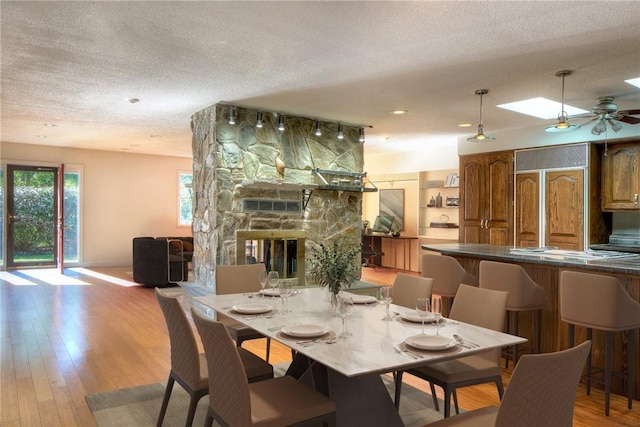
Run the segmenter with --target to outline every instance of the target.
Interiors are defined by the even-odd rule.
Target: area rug
[[[148,427],[155,426],[162,401],[165,385],[160,383],[152,384],[88,395],[85,398],[96,422],[99,427]],[[435,412],[431,396],[409,385],[403,384],[400,411],[400,415],[406,427],[422,426],[430,422],[442,419],[442,412]],[[173,390],[163,425],[169,427],[184,427],[189,401],[188,394],[176,383]],[[200,401],[195,416],[193,426],[203,425],[206,415],[208,403],[208,397],[204,396]],[[393,396],[393,381],[388,375],[382,375],[383,380],[391,396]],[[276,364],[276,371],[282,372],[284,368]],[[441,409],[444,403],[440,402]],[[214,422],[214,426],[220,425]]]

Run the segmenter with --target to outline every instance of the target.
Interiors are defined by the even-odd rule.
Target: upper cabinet
[[[640,210],[640,142],[617,144],[609,146],[608,153],[603,159],[602,190],[602,209],[606,211],[625,210]]]
[[[486,243],[496,245],[513,245],[513,151],[504,151],[470,156],[461,157],[460,162],[460,241],[464,243]]]

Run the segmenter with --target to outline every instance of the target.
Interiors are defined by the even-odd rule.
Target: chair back
[[[223,425],[238,427],[247,427],[251,425],[251,407],[250,394],[247,377],[239,354],[225,326],[221,323],[203,316],[197,311],[192,309],[192,316],[202,339],[209,371],[209,406],[215,413],[217,418],[221,418]]]
[[[562,271],[560,277],[559,298],[561,320],[568,323],[606,331],[619,331],[640,328],[640,304],[632,298],[615,277],[596,274],[570,271]]]
[[[157,287],[155,291],[156,298],[166,321],[170,339],[171,359],[171,368],[173,372],[193,389],[197,389],[200,381],[200,363],[199,352],[195,334],[183,309],[177,297],[167,295]]]
[[[497,414],[495,427],[535,427],[542,426],[571,427],[577,390],[585,362],[591,348],[591,341],[586,341],[579,345],[560,352],[541,354],[523,355],[515,367],[511,378],[502,400]]]
[[[249,292],[256,292],[261,290],[259,276],[260,272],[265,270],[265,264],[247,264],[245,265],[217,265],[215,273],[216,287],[216,294],[220,295],[225,294]]]
[[[488,261],[481,261],[479,265],[479,287],[483,288],[508,292],[507,305],[507,310],[529,310],[542,308],[546,307],[547,303],[544,288],[532,280],[528,274],[520,265],[502,262]]]
[[[423,254],[421,260],[421,266],[422,276],[434,279],[432,293],[447,297],[454,297],[460,284],[464,283],[468,285],[477,286],[478,282],[477,278],[466,271],[458,262],[455,258],[444,255]]]
[[[431,298],[431,294],[433,279],[424,277],[410,275],[403,273],[398,273],[393,284],[393,302],[394,304],[414,309],[416,306],[416,299],[422,297],[427,298]]]

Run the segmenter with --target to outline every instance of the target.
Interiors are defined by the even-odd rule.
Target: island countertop
[[[607,251],[589,251],[582,257],[575,251],[560,251],[536,252],[528,248],[516,248],[509,246],[501,246],[482,244],[449,243],[451,244],[421,244],[422,249],[441,253],[445,255],[454,256],[460,255],[496,261],[506,261],[516,263],[523,263],[542,264],[575,269],[636,275],[640,275],[640,254],[630,254],[621,257]],[[608,253],[612,257],[607,257]]]

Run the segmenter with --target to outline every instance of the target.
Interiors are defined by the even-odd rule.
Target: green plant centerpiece
[[[347,245],[345,241],[334,240],[328,243],[322,242],[311,251],[310,266],[309,273],[312,279],[321,287],[327,287],[332,295],[332,304],[336,299],[338,294],[343,288],[351,286],[360,276],[360,264],[357,258],[361,250],[360,246]]]

